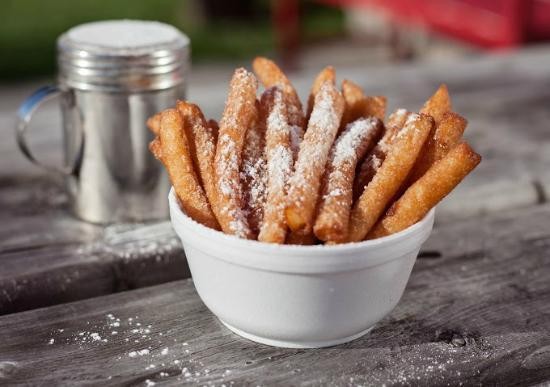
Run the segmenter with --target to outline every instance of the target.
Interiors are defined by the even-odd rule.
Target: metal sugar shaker
[[[63,125],[63,144],[65,165],[61,168],[45,167],[64,175],[72,210],[81,219],[95,223],[106,223],[167,218],[169,182],[161,165],[148,150],[148,144],[154,138],[145,125],[146,119],[158,111],[174,105],[175,101],[185,97],[186,82],[189,71],[189,39],[178,30],[169,25],[150,21],[114,20],[84,24],[71,29],[59,37],[57,42],[58,62],[58,85],[40,88],[22,104],[18,112],[16,135],[21,150],[32,162],[41,165],[30,150],[24,137],[33,112],[46,98],[59,96]]]

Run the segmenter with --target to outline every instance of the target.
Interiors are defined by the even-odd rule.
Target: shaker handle
[[[49,85],[40,88],[27,98],[25,100],[20,106],[17,112],[15,131],[17,143],[22,153],[33,163],[49,171],[65,175],[70,175],[74,171],[76,162],[72,165],[59,167],[46,165],[41,162],[34,156],[29,147],[25,137],[29,124],[36,109],[44,102],[59,95],[61,91],[57,86]],[[80,156],[82,149],[82,145],[78,153]]]

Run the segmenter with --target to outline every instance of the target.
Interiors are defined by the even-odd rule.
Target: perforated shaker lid
[[[188,67],[189,47],[189,39],[174,27],[159,22],[128,20],[114,20],[89,23],[77,26],[64,33],[58,40],[58,52],[59,78],[61,83],[78,89],[88,90],[131,91],[164,89],[180,84]]]

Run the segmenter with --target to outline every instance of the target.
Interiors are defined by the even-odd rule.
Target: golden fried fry
[[[358,107],[358,114],[362,114],[358,117],[367,116],[373,116],[378,118],[384,121],[387,102],[386,97],[382,96],[368,96],[363,100],[362,100]],[[354,116],[352,116],[353,121]]]
[[[405,109],[397,109],[389,116],[385,126],[386,126],[386,129],[398,128],[397,132],[398,131],[403,127],[410,113],[410,112]]]
[[[336,88],[334,67],[326,66],[316,77],[312,85],[305,113],[297,93],[287,76],[272,60],[258,56],[253,62],[253,69],[265,90],[259,102],[256,97],[258,82],[253,74],[240,67],[233,75],[220,125],[214,120],[206,121],[198,106],[179,100],[176,107],[150,117],[146,123],[155,137],[148,146],[153,155],[165,165],[182,209],[190,217],[207,226],[241,238],[254,239],[268,243],[304,245],[323,243],[330,245],[380,237],[400,231],[419,221],[463,179],[482,159],[461,139],[467,123],[465,119],[452,111],[448,89],[443,83],[426,102],[418,114],[399,109],[392,113],[384,123],[387,102],[384,96],[367,96],[357,84],[344,79],[341,92]]]
[[[290,127],[291,152],[292,151],[293,160],[292,171],[294,168],[294,163],[297,161],[300,148],[305,132],[303,128],[296,125]],[[316,243],[316,239],[312,231],[306,235],[301,235],[291,230],[287,234],[285,242],[286,244],[305,245],[312,245]],[[286,224],[286,216],[285,218],[285,226]]]
[[[461,182],[463,178],[471,172],[481,161],[481,157],[471,149],[467,143],[461,143],[449,151],[442,159],[435,162],[421,178],[411,185],[399,200],[394,203],[369,234],[367,238],[372,239],[396,233],[414,224],[420,220]]]
[[[307,117],[308,122],[311,115],[313,108],[316,96],[319,92],[322,86],[325,82],[329,82],[334,86],[336,81],[336,76],[335,69],[331,66],[327,66],[318,74],[314,81],[308,98],[307,111],[306,117]]]
[[[361,88],[354,83],[348,80],[344,80],[342,83],[342,93],[346,104],[341,127],[343,130],[347,124],[363,117],[376,117],[383,121],[385,117],[385,111],[387,102],[386,97],[380,96],[366,96]]]
[[[402,128],[409,114],[409,112],[404,109],[399,109],[392,113],[388,119],[383,137],[367,156],[360,165],[354,184],[353,195],[355,201],[362,193],[367,185],[372,179],[385,158],[390,145],[397,134]]]
[[[362,88],[355,83],[349,80],[345,79],[342,82],[342,94],[344,98],[346,105],[346,109],[351,106],[359,102],[366,97]]]
[[[285,240],[287,228],[284,212],[288,180],[292,171],[293,157],[291,146],[291,129],[287,107],[283,94],[278,87],[267,89],[262,97],[261,104],[262,115],[266,120],[266,144],[267,166],[267,199],[265,204],[264,215],[258,239],[259,241],[282,244]]]
[[[303,140],[304,134],[304,129],[300,127],[295,125],[290,128],[291,149],[293,158],[293,167],[298,157],[300,146]],[[291,230],[287,235],[285,243],[289,244],[304,245],[312,245],[316,243],[316,239],[312,232],[306,235],[301,235]],[[286,225],[286,218],[285,223]]]
[[[252,64],[255,74],[266,89],[276,86],[281,89],[287,102],[287,107],[289,118],[289,122],[291,126],[297,126],[301,128],[305,128],[305,118],[301,102],[296,91],[290,81],[278,66],[272,61],[264,57],[256,57]]]
[[[217,210],[216,206],[217,200],[217,192],[215,180],[214,160],[215,158],[215,139],[211,128],[207,124],[201,110],[198,106],[185,101],[177,101],[176,107],[183,119],[183,123],[186,135],[189,140],[189,146],[191,154],[197,174],[214,213],[217,218]]]
[[[444,113],[452,111],[451,101],[446,84],[442,84],[432,96],[426,101],[424,105],[420,111],[420,113],[426,114],[432,116],[437,127],[442,119]]]
[[[161,159],[167,169],[173,186],[183,208],[187,215],[196,221],[204,225],[215,229],[219,229],[218,223],[212,212],[203,189],[194,171],[187,138],[183,129],[183,121],[181,116],[176,109],[169,109],[162,112],[160,130]],[[152,146],[154,152],[157,146],[155,141]]]
[[[146,125],[155,136],[158,136],[160,131],[160,127],[161,113],[158,113],[153,116],[148,118],[146,122]]]
[[[289,190],[285,214],[288,226],[294,231],[305,235],[311,233],[315,214],[315,209],[319,195],[321,180],[331,147],[339,127],[344,107],[343,97],[331,81],[327,81],[321,87],[315,98],[314,106],[295,166],[295,170],[289,182]]]
[[[403,128],[398,134],[392,144],[384,161],[352,209],[347,241],[359,241],[363,240],[405,180],[416,160],[433,126],[433,119],[429,116],[421,114],[410,114]]]
[[[434,132],[434,135],[429,138],[425,145],[423,150],[412,171],[408,180],[411,184],[418,179],[437,161],[443,158],[448,152],[452,148],[458,144],[467,125],[466,119],[453,112],[445,112],[442,117]]]
[[[342,94],[344,98],[345,103],[345,107],[339,131],[340,132],[344,131],[349,123],[358,119],[362,117],[366,117],[366,115],[361,115],[362,112],[359,112],[358,106],[362,100],[364,100],[366,97],[362,89],[356,84],[350,81],[345,79],[342,83]]]
[[[149,149],[150,151],[154,156],[157,160],[162,161],[162,150],[160,140],[158,136],[157,135],[149,144]]]
[[[382,132],[382,122],[375,117],[359,119],[349,124],[346,129],[338,138],[332,148],[327,169],[325,173],[323,192],[317,218],[314,225],[314,232],[317,238],[326,242],[342,242],[347,234],[350,213],[352,202],[352,192],[354,176],[357,163],[374,144]]]
[[[240,177],[240,169],[242,161],[242,154],[246,133],[250,126],[257,119],[256,98],[257,82],[254,75],[239,67],[235,72],[231,80],[227,99],[219,130],[215,159],[215,172],[218,203],[218,219],[223,231],[229,234],[248,239],[252,236],[244,211],[244,207]]]
[[[263,216],[265,200],[266,174],[266,163],[264,150],[265,146],[265,122],[263,118],[253,121],[246,134],[243,150],[243,157],[240,175],[243,189],[244,208],[247,216],[249,226],[252,234],[251,238],[256,239],[258,235]]]

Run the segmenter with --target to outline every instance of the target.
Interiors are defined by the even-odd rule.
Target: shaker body
[[[167,218],[169,182],[161,163],[154,158],[148,147],[154,136],[146,126],[146,120],[156,113],[174,105],[176,99],[184,99],[189,67],[189,39],[174,27],[157,22],[128,20],[113,20],[89,23],[74,27],[59,37],[57,43],[58,87],[61,91],[61,103],[64,131],[65,158],[72,171],[65,179],[73,213],[84,220],[96,223],[139,221]]]
[[[145,123],[148,117],[174,104],[174,100],[185,98],[184,84],[169,89],[129,93],[105,92],[94,90],[79,90],[68,88],[62,92],[62,114],[64,123],[65,155],[67,161],[77,159],[73,174],[66,177],[66,184],[73,212],[81,219],[96,223],[105,223],[162,219],[168,217],[168,204],[166,199],[169,191],[169,182],[161,163],[157,161],[148,149],[149,142],[153,139],[153,135],[146,127]]]

